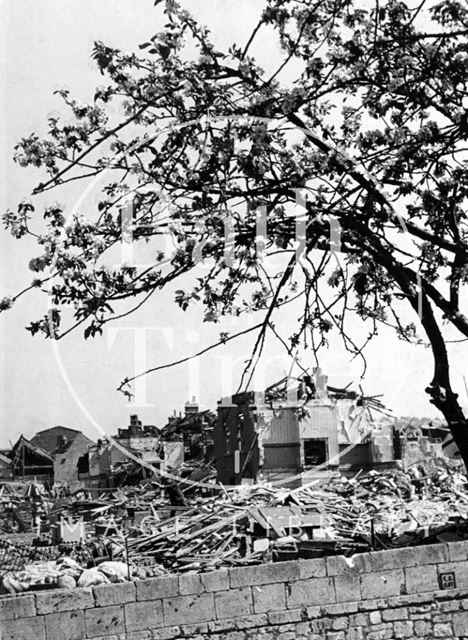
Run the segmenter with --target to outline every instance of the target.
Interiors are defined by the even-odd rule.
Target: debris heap
[[[139,485],[121,488],[94,501],[83,495],[81,500],[69,501],[62,511],[85,520],[87,537],[75,547],[75,557],[71,551],[60,552],[56,546],[55,556],[41,562],[26,562],[14,572],[5,560],[6,556],[0,548],[0,563],[5,588],[9,590],[35,588],[39,585],[68,586],[82,585],[84,580],[116,580],[105,572],[106,562],[117,563],[120,571],[118,579],[137,579],[149,576],[192,571],[201,572],[223,567],[332,555],[350,556],[361,552],[468,538],[468,486],[466,476],[453,464],[441,463],[430,468],[416,467],[407,472],[398,469],[360,473],[352,479],[334,478],[291,489],[266,485],[244,485],[226,489],[214,483],[211,490],[195,488],[192,482],[175,486],[147,480]],[[49,576],[48,580],[40,580],[41,571]],[[62,580],[65,574],[75,580]],[[210,478],[209,469],[203,476]]]

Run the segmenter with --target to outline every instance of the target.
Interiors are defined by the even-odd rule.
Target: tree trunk
[[[435,387],[433,381],[432,385],[425,390],[431,397],[431,403],[438,408],[446,420],[454,441],[458,448],[466,469],[468,470],[468,423],[458,402],[458,396],[450,389]]]

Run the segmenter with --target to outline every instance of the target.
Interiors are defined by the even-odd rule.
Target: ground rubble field
[[[134,486],[124,486],[93,499],[84,491],[57,502],[41,493],[46,515],[51,521],[63,516],[71,524],[81,519],[84,523],[85,539],[77,542],[54,544],[46,533],[28,544],[15,540],[15,533],[0,542],[0,569],[3,593],[61,587],[89,586],[177,573],[211,571],[219,568],[331,555],[351,556],[360,552],[468,539],[468,485],[466,477],[457,466],[444,464],[427,469],[420,467],[409,470],[373,471],[358,474],[352,479],[336,478],[293,488],[249,484],[230,488],[202,483],[203,489],[184,481],[170,495],[158,480],[145,480]]]

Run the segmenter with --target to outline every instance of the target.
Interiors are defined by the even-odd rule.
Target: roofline
[[[62,425],[55,425],[54,427],[50,427],[46,429],[44,429],[35,433],[33,437],[34,437],[40,434],[56,429],[64,429],[75,432],[76,433],[82,433],[82,431],[69,427]]]
[[[33,449],[37,451],[37,452],[51,460],[54,463],[54,459],[53,455],[43,449],[37,445],[36,445],[29,440],[22,434],[21,434],[19,438],[15,444],[12,449],[12,451],[15,450],[15,447],[19,446],[21,442],[22,441],[23,441]]]

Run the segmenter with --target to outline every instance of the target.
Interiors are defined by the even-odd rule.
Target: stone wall
[[[295,561],[144,580],[131,583],[72,590],[54,590],[0,598],[1,640],[82,640],[87,637],[96,640],[169,640],[183,638],[202,640],[274,640],[373,640],[400,638],[468,639],[468,541],[356,555],[352,560],[341,557]],[[442,581],[447,589],[441,590]]]

